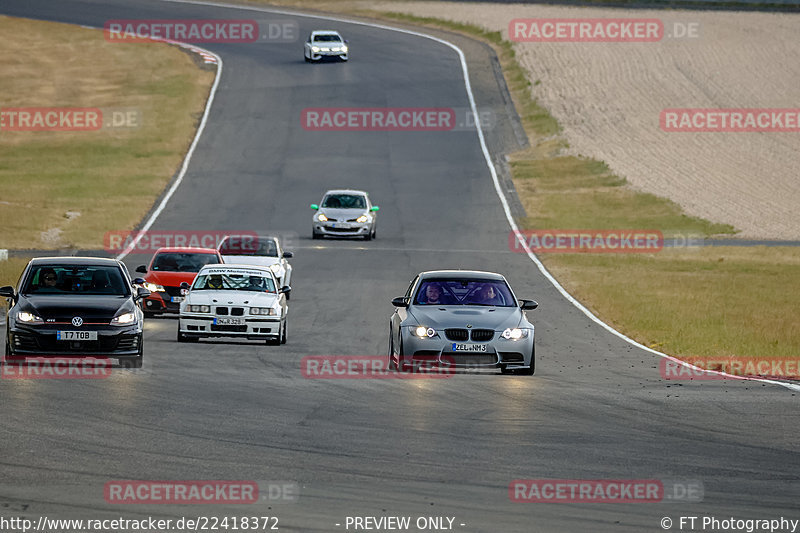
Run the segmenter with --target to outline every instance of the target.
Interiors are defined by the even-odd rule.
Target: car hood
[[[79,316],[86,322],[108,322],[118,314],[134,311],[134,306],[131,298],[126,296],[100,295],[60,295],[56,296],[36,295],[30,295],[20,299],[20,310],[34,313],[45,320],[54,319],[58,322],[69,322],[74,317]]]
[[[149,271],[144,279],[148,282],[165,286],[169,286],[178,287],[183,282],[191,284],[194,280],[197,274],[196,272],[181,272],[159,271]]]
[[[272,293],[226,290],[222,291],[208,290],[196,290],[189,293],[186,300],[187,304],[198,305],[236,305],[260,307],[272,307],[278,298],[277,294]]]
[[[280,262],[280,259],[276,257],[262,256],[232,255],[222,255],[224,263],[236,264],[255,265],[268,267],[272,265]]]
[[[522,321],[522,313],[519,307],[452,306],[416,306],[409,307],[409,318],[418,324],[439,329],[448,327],[463,328],[469,325],[473,328],[484,328],[498,330],[509,328],[518,327]]]
[[[320,208],[317,212],[325,214],[326,217],[330,218],[334,218],[338,221],[344,221],[357,218],[360,216],[368,213],[367,209],[351,209],[329,208]]]

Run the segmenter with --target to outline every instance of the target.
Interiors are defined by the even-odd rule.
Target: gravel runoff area
[[[520,62],[529,73],[534,97],[560,122],[569,147],[566,153],[604,160],[615,173],[626,178],[634,188],[674,200],[689,214],[736,227],[739,238],[800,240],[800,128],[794,111],[794,132],[710,132],[664,131],[659,120],[664,109],[800,109],[800,38],[800,14],[642,10],[539,5],[442,2],[369,2],[371,8],[473,24],[492,31],[501,31],[507,40],[510,20],[524,18],[654,18],[663,21],[663,39],[653,42],[519,42],[515,44]],[[792,126],[790,119],[775,123],[770,116],[768,125]],[[678,37],[682,30],[693,30],[695,37]],[[669,123],[680,128],[681,122]]]

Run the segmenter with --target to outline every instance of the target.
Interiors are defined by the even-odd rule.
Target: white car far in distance
[[[346,62],[349,58],[349,48],[347,43],[337,31],[329,30],[313,30],[304,44],[304,58],[306,62],[316,62],[326,58],[339,59]]]
[[[269,344],[284,344],[287,339],[287,320],[288,306],[285,296],[291,289],[287,286],[279,288],[272,270],[262,266],[225,264],[221,265],[208,265],[200,270],[190,288],[185,284],[181,287],[190,289],[185,299],[181,304],[177,336],[178,342],[193,342],[204,337],[234,337],[265,341]]]
[[[219,243],[218,250],[224,263],[231,264],[256,265],[270,268],[275,276],[279,287],[291,285],[292,267],[286,259],[294,257],[292,252],[283,250],[279,240],[276,236],[231,235],[226,237]],[[290,293],[286,293],[286,298],[290,300]]]

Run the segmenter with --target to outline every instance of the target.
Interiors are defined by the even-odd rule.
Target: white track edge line
[[[563,297],[590,319],[612,334],[634,346],[692,369],[733,379],[754,381],[782,386],[794,391],[800,392],[800,385],[768,379],[733,375],[718,371],[703,369],[687,362],[648,347],[623,334],[601,320],[571,295],[564,288],[549,272],[528,246],[514,220],[507,200],[500,186],[498,177],[481,128],[481,124],[469,78],[469,72],[464,53],[458,46],[446,40],[424,33],[386,25],[337,17],[301,13],[290,11],[251,6],[242,6],[202,0],[159,0],[163,2],[189,4],[271,13],[332,21],[365,26],[412,35],[431,40],[447,46],[456,52],[460,60],[466,92],[474,118],[474,123],[484,158],[491,175],[495,190],[501,202],[508,223],[527,254],[547,280],[560,292]]]

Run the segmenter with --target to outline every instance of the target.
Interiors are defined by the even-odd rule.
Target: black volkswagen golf
[[[12,358],[31,356],[109,357],[118,359],[123,366],[138,368],[142,367],[143,351],[143,314],[138,301],[150,294],[144,287],[135,290],[125,265],[114,259],[79,257],[33,258],[25,268],[16,288],[9,286],[0,288],[0,295],[10,299],[7,320],[5,355]]]

